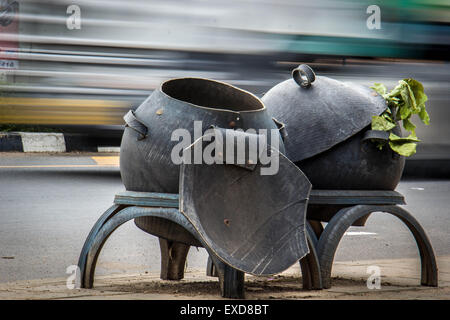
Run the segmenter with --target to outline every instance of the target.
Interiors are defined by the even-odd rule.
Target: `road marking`
[[[95,164],[71,164],[49,165],[8,165],[0,166],[0,168],[74,168],[97,167],[119,167],[119,156],[105,156],[103,157],[99,156],[89,157],[97,163]]]
[[[119,166],[119,156],[93,156],[95,157],[91,157],[98,165],[117,166]]]
[[[362,235],[377,235],[377,233],[369,232],[345,232],[344,236],[345,235],[353,236]]]

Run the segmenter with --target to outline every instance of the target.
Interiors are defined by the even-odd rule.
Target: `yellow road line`
[[[96,164],[71,164],[49,165],[38,165],[40,164],[34,165],[6,165],[0,166],[0,168],[72,168],[95,167],[119,167],[119,156],[94,156],[90,158],[96,162]]]
[[[95,157],[90,157],[99,165],[110,165],[119,166],[119,156],[93,156]]]
[[[95,156],[90,158],[96,162],[96,164],[72,164],[50,165],[14,165],[0,166],[0,168],[66,168],[74,168],[81,167],[79,168],[88,167],[119,167],[119,156]]]

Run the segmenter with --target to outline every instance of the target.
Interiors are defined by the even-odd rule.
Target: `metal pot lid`
[[[266,149],[259,149],[256,163],[252,162],[251,165],[236,165],[237,156],[231,161],[229,155],[223,155],[224,164],[182,164],[180,176],[180,210],[192,224],[197,231],[208,250],[225,263],[243,272],[258,275],[276,274],[285,270],[302,258],[309,252],[306,240],[305,223],[307,202],[312,185],[301,170],[276,149],[265,144]],[[275,174],[261,175],[261,168],[269,166],[262,163],[260,150],[267,153],[267,147],[279,161],[279,169]],[[248,137],[252,134],[231,130],[222,130],[236,136],[243,135]],[[200,138],[191,147],[204,143]],[[244,142],[249,143],[251,137]]]
[[[286,125],[287,135],[285,142],[286,154],[294,162],[303,160],[325,151],[354,135],[369,125],[372,120],[372,116],[381,114],[386,110],[387,105],[384,99],[374,91],[363,86],[352,83],[339,81],[326,77],[316,76],[310,67],[306,65],[301,65],[292,72],[293,78],[280,83],[272,88],[261,99],[272,116]]]

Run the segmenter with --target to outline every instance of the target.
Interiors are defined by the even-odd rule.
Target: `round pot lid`
[[[326,77],[316,76],[310,67],[306,65],[301,65],[292,72],[293,78],[280,83],[272,88],[262,97],[262,101],[272,116],[286,125],[287,136],[284,142],[287,156],[294,162],[303,160],[325,151],[354,135],[369,125],[372,120],[372,116],[381,114],[388,108],[385,100],[373,90],[360,85],[339,81]]]

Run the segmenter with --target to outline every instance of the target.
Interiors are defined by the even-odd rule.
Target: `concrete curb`
[[[0,132],[0,152],[49,152],[53,153],[72,152],[119,152],[120,148],[117,145],[117,141],[110,141],[106,139],[93,138],[85,134],[63,133],[55,133],[51,132],[47,133],[23,132]]]

